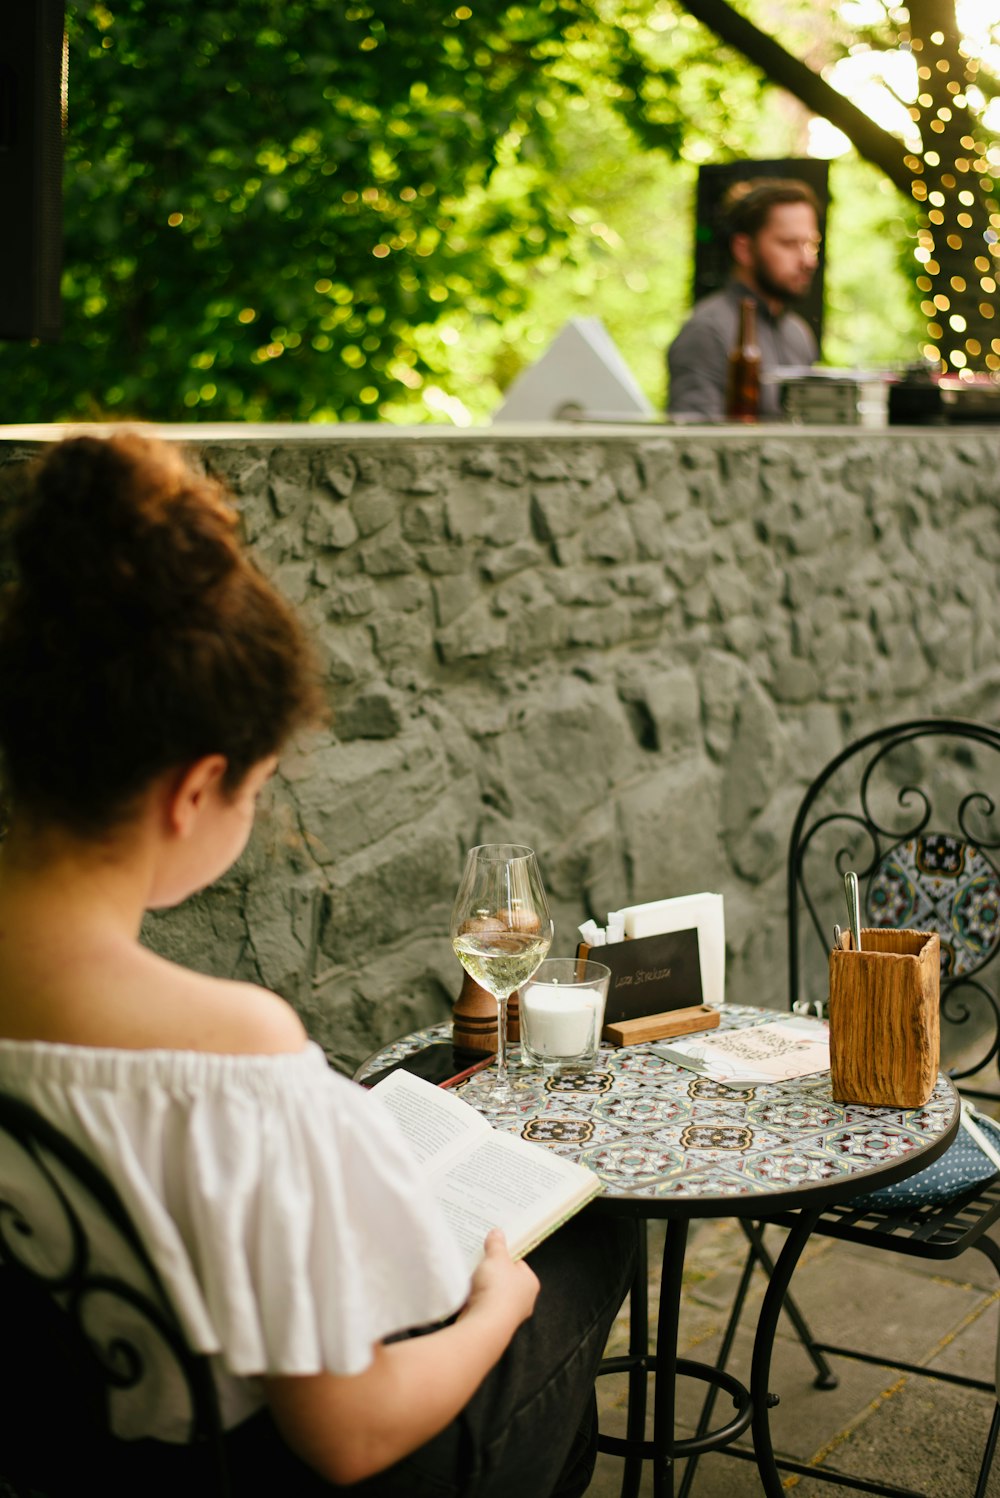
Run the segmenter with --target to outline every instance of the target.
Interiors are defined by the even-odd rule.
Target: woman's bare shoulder
[[[177,1018],[187,1034],[175,1041],[179,1048],[234,1054],[276,1054],[301,1051],[306,1044],[308,1037],[300,1019],[288,1003],[273,992],[251,983],[207,977],[199,974],[184,973],[184,1008]]]

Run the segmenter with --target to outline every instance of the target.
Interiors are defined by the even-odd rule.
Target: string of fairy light
[[[911,37],[909,45],[916,58],[920,91],[910,116],[925,129],[922,157],[909,153],[903,160],[912,174],[912,195],[926,210],[921,219],[915,256],[921,268],[915,284],[926,295],[920,306],[928,320],[928,341],[921,350],[926,358],[971,381],[974,367],[1000,373],[1000,335],[985,344],[969,331],[967,318],[961,308],[977,305],[980,318],[988,323],[996,317],[997,278],[1000,274],[1000,213],[985,143],[966,133],[955,143],[939,142],[953,158],[943,161],[933,137],[946,137],[955,112],[963,110],[968,101],[964,90],[974,83],[979,62],[960,49],[964,64],[964,79],[948,77],[945,87],[954,104],[940,103],[929,120],[925,114],[936,102],[928,87],[936,73],[947,77],[953,65],[944,53],[945,33],[936,30],[926,38]],[[977,245],[972,210],[983,200],[989,224]],[[953,263],[943,269],[944,248],[967,256],[966,275],[958,273]]]

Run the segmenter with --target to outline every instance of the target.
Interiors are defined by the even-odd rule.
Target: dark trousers
[[[589,1484],[596,1455],[595,1378],[612,1322],[627,1293],[635,1264],[636,1225],[587,1213],[569,1223],[531,1255],[529,1261],[542,1283],[533,1318],[521,1326],[499,1364],[491,1371],[459,1417],[444,1432],[395,1467],[347,1490],[358,1498],[557,1498],[576,1498]]]

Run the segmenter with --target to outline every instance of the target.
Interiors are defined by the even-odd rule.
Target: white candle
[[[575,1057],[591,1048],[595,1039],[596,1007],[599,996],[591,990],[576,990],[555,984],[532,984],[521,992],[521,1015],[528,1045],[536,1055],[554,1059]]]

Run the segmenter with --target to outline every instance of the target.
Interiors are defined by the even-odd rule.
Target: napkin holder
[[[861,951],[835,950],[830,953],[830,993],[829,1016],[832,1096],[836,1102],[900,1108],[923,1107],[933,1091],[940,1065],[939,995],[940,985],[940,939],[936,932],[868,928],[861,933]]]

